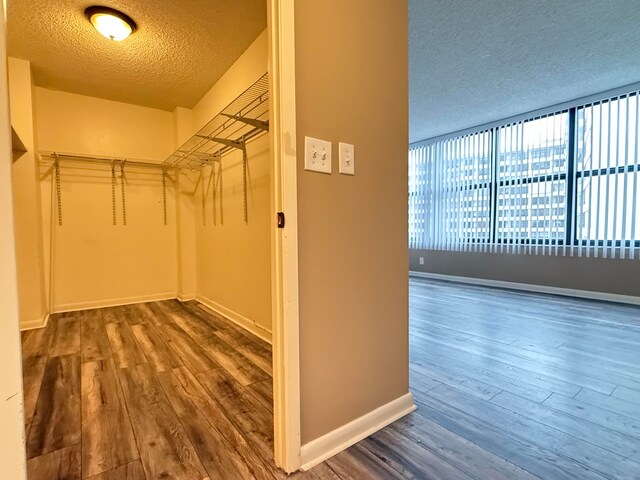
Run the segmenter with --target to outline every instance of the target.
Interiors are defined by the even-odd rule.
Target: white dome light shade
[[[125,39],[136,30],[136,24],[132,19],[123,13],[107,7],[93,6],[85,9],[85,15],[100,34],[111,40],[117,41],[121,41]]]

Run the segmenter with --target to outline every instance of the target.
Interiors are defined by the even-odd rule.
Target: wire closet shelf
[[[268,119],[269,113],[269,87],[268,74],[266,73],[240,95],[163,162],[164,168],[181,168],[186,167],[193,168],[207,164],[220,159],[225,155],[237,149],[241,150],[246,154],[245,147],[247,143],[267,132],[269,127]]]

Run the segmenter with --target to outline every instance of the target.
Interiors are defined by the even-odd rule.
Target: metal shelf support
[[[221,115],[234,120],[239,121],[246,124],[257,128],[263,131],[269,131],[269,122],[247,117],[222,113]]]
[[[62,206],[61,189],[60,166],[59,158],[57,154],[54,154],[55,164],[54,162],[56,190],[57,207],[58,225],[62,227]]]
[[[196,136],[200,138],[206,139],[206,140],[221,144],[231,148],[240,149],[244,149],[244,140],[232,140],[228,139],[209,136],[197,134]]]

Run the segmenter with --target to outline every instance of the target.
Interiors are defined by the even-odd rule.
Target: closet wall
[[[197,298],[203,303],[246,327],[258,335],[270,341],[271,337],[271,323],[270,182],[271,162],[269,136],[263,135],[247,144],[248,168],[247,174],[248,210],[248,223],[244,222],[242,167],[242,154],[239,150],[223,157],[222,166],[223,196],[216,198],[216,212],[214,218],[213,193],[213,179],[210,168],[206,169],[195,196],[196,211],[197,281]],[[196,128],[200,128],[218,112],[249,87],[267,71],[268,51],[268,37],[266,29],[239,59],[193,109],[193,123]],[[203,186],[206,193],[203,211],[202,196]]]
[[[166,226],[164,220],[162,170],[125,166],[126,226],[124,222],[120,167],[116,164],[116,189],[112,191],[111,166],[60,162],[62,226],[58,225],[56,185],[50,162],[39,167],[34,183],[40,187],[41,236],[44,247],[42,280],[45,299],[51,293],[54,312],[176,297],[185,300],[196,298],[269,339],[271,330],[270,253],[270,173],[269,135],[264,135],[248,144],[248,223],[244,223],[241,156],[239,152],[223,156],[223,182],[222,209],[218,198],[216,225],[213,221],[213,198],[206,195],[203,211],[202,188],[211,172],[185,169],[179,174],[171,171],[166,179]],[[39,150],[126,158],[160,162],[266,72],[268,57],[268,37],[266,29],[193,109],[177,108],[170,112],[36,87],[33,91],[35,138]],[[32,296],[29,284],[20,287]],[[33,271],[24,263],[17,268]],[[113,196],[115,192],[115,227],[114,222]]]
[[[11,167],[13,187],[14,223],[16,242],[16,259],[18,266],[18,273],[20,308],[20,317],[24,326],[40,326],[48,311],[44,273],[44,254],[43,239],[40,233],[42,229],[42,219],[40,213],[40,193],[38,184],[39,170],[36,155],[37,149],[37,139],[34,131],[33,90],[30,66],[28,61],[13,58],[9,58],[8,67],[12,127],[20,139],[26,151],[15,153]]]
[[[234,152],[223,158],[222,175],[224,186],[223,195],[216,198],[215,216],[212,191],[214,180],[209,167],[205,171],[204,180],[196,196],[201,197],[203,184],[207,193],[205,207],[199,204],[197,219],[198,285],[198,300],[222,314],[242,324],[264,339],[271,341],[270,198],[270,162],[269,137],[265,135],[247,145],[248,165],[247,177],[248,189],[248,222],[244,223],[242,152]]]
[[[60,169],[62,227],[58,223],[56,191],[52,167],[41,166],[42,207],[44,243],[53,247],[52,295],[54,312],[175,297],[177,286],[177,237],[173,182],[167,177],[167,225],[164,224],[162,170],[125,167],[125,201],[126,225],[124,225],[120,167],[116,165],[115,211],[116,225],[113,224],[112,179],[110,166],[79,164],[62,161]],[[169,112],[36,87],[35,96],[37,133],[40,150],[121,157],[160,161],[174,150],[173,115]]]

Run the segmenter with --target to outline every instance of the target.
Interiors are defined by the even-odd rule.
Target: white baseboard
[[[193,301],[191,300],[196,300],[196,294],[194,293],[187,294],[179,293],[177,295],[177,299],[182,302]]]
[[[331,457],[415,410],[412,393],[410,392],[392,401],[313,441],[301,446],[301,469],[306,471]]]
[[[173,299],[177,297],[176,292],[166,292],[157,294],[137,296],[83,302],[55,305],[53,309],[53,313],[59,313],[91,309],[116,306],[148,302]]]
[[[636,305],[640,305],[640,297],[602,292],[573,289],[549,286],[520,283],[503,281],[469,277],[456,276],[424,272],[410,271],[409,275],[415,277],[425,278],[470,284],[503,288],[517,290],[566,296]]]
[[[50,316],[47,312],[41,319],[37,319],[22,321],[20,323],[20,331],[24,331],[46,327]]]
[[[236,312],[229,309],[206,297],[201,295],[197,295],[196,300],[216,313],[230,320],[246,330],[262,339],[270,344],[272,343],[272,333],[252,320]]]

